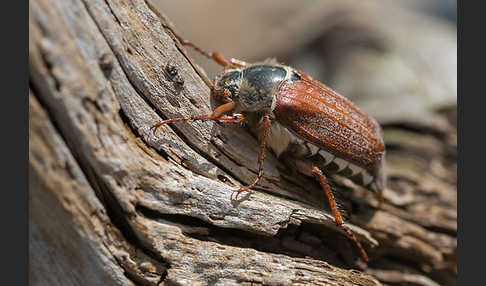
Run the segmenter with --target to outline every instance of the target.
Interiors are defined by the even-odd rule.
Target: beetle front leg
[[[312,166],[312,173],[319,181],[322,187],[325,192],[329,202],[332,211],[335,218],[336,224],[340,229],[344,231],[351,240],[356,244],[359,249],[364,260],[366,263],[368,260],[368,256],[361,244],[358,240],[354,234],[348,227],[344,225],[343,220],[338,210],[334,196],[330,188],[324,175],[320,169],[316,166]]]
[[[197,120],[211,120],[224,122],[231,123],[241,123],[244,119],[244,115],[242,114],[224,115],[233,110],[235,106],[235,102],[231,101],[227,103],[220,106],[214,110],[211,114],[207,115],[199,115],[188,117],[182,118],[178,118],[165,120],[151,126],[154,134],[158,128],[162,125],[175,122],[179,122]]]
[[[260,143],[260,149],[258,159],[259,165],[259,169],[257,177],[253,183],[247,186],[243,187],[238,190],[233,191],[232,195],[231,196],[231,200],[233,200],[233,194],[237,193],[236,194],[236,196],[234,200],[237,200],[240,193],[247,191],[255,187],[263,176],[263,172],[264,152],[265,148],[266,138],[268,134],[270,125],[270,120],[269,115],[265,115],[262,119],[264,127],[264,128]]]

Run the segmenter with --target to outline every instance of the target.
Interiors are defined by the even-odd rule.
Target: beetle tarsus
[[[381,190],[376,194],[378,202],[377,207],[377,209],[381,209],[383,205],[384,202],[383,191]]]
[[[364,261],[367,262],[368,262],[368,256],[366,252],[352,231],[346,226],[342,223],[341,224],[337,224],[337,226],[343,230],[353,241],[358,247],[361,253],[361,255]]]
[[[340,229],[344,231],[347,235],[357,246],[360,251],[364,261],[367,262],[368,260],[368,256],[361,244],[358,240],[354,234],[348,227],[344,225],[343,220],[338,210],[335,199],[328,184],[324,175],[321,170],[317,167],[313,165],[312,173],[316,176],[325,192],[329,202],[332,211],[335,218],[336,224]]]
[[[239,194],[244,191],[247,191],[245,190],[240,189],[238,190],[234,190],[231,195],[230,200],[233,201],[237,201],[238,199]],[[236,194],[236,195],[233,199],[234,194]]]

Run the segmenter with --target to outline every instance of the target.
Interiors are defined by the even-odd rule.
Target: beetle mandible
[[[263,176],[264,149],[267,145],[277,157],[286,156],[291,158],[294,166],[302,174],[315,177],[319,182],[327,197],[337,225],[358,247],[364,260],[369,260],[366,252],[352,231],[345,225],[337,207],[332,191],[324,174],[339,174],[376,193],[381,206],[383,190],[385,186],[384,163],[385,148],[379,124],[350,101],[320,82],[300,71],[288,66],[283,65],[272,59],[250,64],[234,58],[228,60],[217,52],[206,52],[192,42],[179,38],[182,44],[191,47],[225,68],[215,79],[211,94],[225,102],[208,115],[201,115],[165,120],[152,126],[154,134],[159,126],[169,123],[194,120],[210,120],[233,123],[247,123],[251,131],[256,134],[260,141],[258,161],[259,167],[258,174],[254,182],[233,192],[236,200],[239,194],[255,187]]]

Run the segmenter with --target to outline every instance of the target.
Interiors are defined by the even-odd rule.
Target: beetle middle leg
[[[233,194],[237,193],[235,199],[236,201],[239,195],[239,194],[245,191],[247,191],[251,189],[256,186],[263,176],[263,167],[264,155],[266,139],[267,136],[270,128],[270,120],[269,115],[264,115],[262,119],[263,127],[263,132],[260,143],[260,147],[258,159],[259,165],[259,169],[257,177],[253,183],[247,186],[243,187],[238,190],[233,191],[231,198],[233,201]]]

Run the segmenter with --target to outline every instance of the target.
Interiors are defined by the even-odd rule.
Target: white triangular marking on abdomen
[[[348,162],[344,160],[339,158],[335,158],[333,162],[337,164],[338,165],[338,169],[337,172],[340,172],[346,168],[346,165],[347,167],[349,163]]]
[[[373,180],[373,176],[372,176],[367,172],[365,171],[363,172],[362,173],[364,186],[366,186],[372,182]]]
[[[308,156],[309,156],[309,157],[314,155],[318,153],[319,149],[318,147],[310,143],[306,143],[306,145],[310,152]]]
[[[320,150],[319,153],[325,160],[325,162],[324,166],[325,166],[331,163],[335,157],[335,156],[323,150]]]
[[[350,163],[348,167],[349,167],[349,168],[352,172],[353,173],[349,176],[351,177],[356,175],[362,172],[364,172],[364,168],[363,170],[362,168]]]

